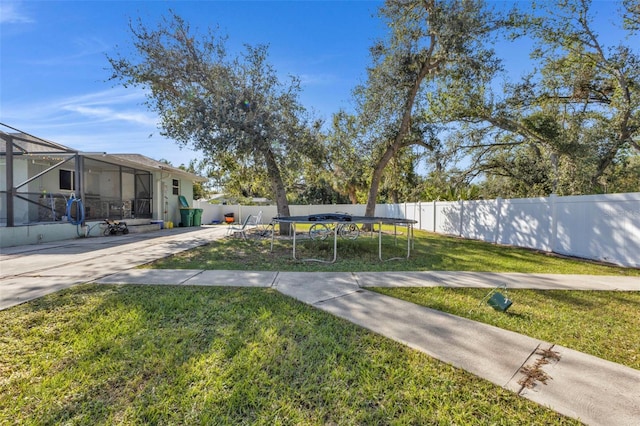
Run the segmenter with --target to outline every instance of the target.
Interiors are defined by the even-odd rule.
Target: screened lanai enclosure
[[[0,227],[9,228],[51,223],[69,223],[81,226],[88,222],[102,222],[106,219],[113,220],[152,219],[179,222],[180,216],[178,196],[182,195],[191,203],[193,196],[193,183],[206,179],[139,154],[110,154],[103,152],[83,152],[24,133],[11,133],[0,131]]]
[[[133,166],[125,155],[115,156],[104,153],[81,153],[50,142],[46,143],[26,136],[11,136],[13,152],[6,149],[7,141],[4,137],[0,149],[4,154],[0,164],[4,171],[6,178],[0,188],[2,195],[2,212],[6,213],[1,220],[9,226],[39,222],[68,220],[72,221],[83,220],[152,218],[152,173]],[[78,212],[78,206],[74,199],[81,200],[85,212]]]

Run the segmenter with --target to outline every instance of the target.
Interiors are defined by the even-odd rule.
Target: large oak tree
[[[210,29],[206,35],[199,35],[179,16],[172,14],[153,28],[148,28],[139,20],[130,26],[133,37],[133,51],[119,50],[118,55],[108,58],[113,70],[113,78],[125,86],[142,86],[148,93],[147,106],[159,114],[162,134],[205,154],[208,160],[219,165],[234,159],[240,164],[255,164],[257,172],[265,169],[280,216],[289,216],[289,209],[281,164],[299,155],[317,155],[318,147],[315,136],[319,128],[318,123],[311,123],[298,99],[300,89],[298,80],[292,77],[285,85],[267,60],[267,46],[246,46],[242,54],[232,55],[226,49],[226,39]]]
[[[359,115],[363,126],[379,129],[370,139],[373,156],[371,183],[367,200],[366,215],[373,216],[382,178],[389,162],[407,147],[418,146],[428,150],[434,150],[438,142],[434,137],[434,123],[425,120],[423,111],[428,99],[424,88],[439,75],[446,72],[463,74],[465,78],[473,78],[487,67],[495,67],[497,63],[491,48],[491,36],[505,24],[486,8],[482,0],[455,1],[451,0],[387,0],[381,11],[381,16],[389,26],[389,36],[371,48],[373,63],[368,70],[368,81],[355,91],[360,107]]]

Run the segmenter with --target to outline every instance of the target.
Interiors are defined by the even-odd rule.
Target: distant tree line
[[[594,26],[590,0],[563,0],[535,3],[516,2],[513,10],[496,9],[495,3],[478,0],[387,0],[380,9],[378,17],[386,22],[390,32],[370,47],[371,62],[366,71],[367,80],[353,90],[354,110],[335,112],[327,124],[313,117],[299,100],[300,82],[295,76],[283,82],[268,61],[267,46],[248,46],[239,54],[226,51],[226,37],[213,30],[200,35],[174,13],[151,29],[140,20],[130,22],[134,48],[109,58],[114,80],[126,86],[141,86],[147,88],[147,107],[160,115],[162,134],[203,153],[202,162],[189,164],[189,169],[208,175],[216,187],[235,197],[269,197],[277,202],[279,215],[289,215],[288,203],[367,203],[367,215],[372,215],[376,203],[408,201],[523,197],[640,191],[640,0],[622,0],[616,4],[616,16],[627,37],[616,45],[604,45]],[[495,49],[498,44],[520,39],[530,40],[530,71],[522,78],[509,75]]]

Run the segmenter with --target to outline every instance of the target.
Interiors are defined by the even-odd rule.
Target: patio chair
[[[250,222],[252,215],[248,215],[242,225],[243,226],[235,226],[233,225],[229,226],[229,227],[227,231],[227,235],[235,234],[237,233],[241,233],[242,237],[246,240],[246,231],[248,226],[251,227]]]
[[[259,211],[257,215],[254,218],[249,224],[249,225],[258,229],[259,231],[262,227],[262,211]]]

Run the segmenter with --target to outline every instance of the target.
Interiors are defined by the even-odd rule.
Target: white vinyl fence
[[[405,218],[418,221],[416,228],[442,234],[452,235],[494,243],[535,249],[567,255],[609,262],[623,266],[640,267],[640,193],[619,194],[519,199],[504,199],[446,202],[435,201],[376,206],[376,216]],[[259,211],[263,211],[263,223],[268,223],[276,214],[276,206],[213,205],[200,202],[194,206],[204,209],[202,223],[206,224],[215,221],[224,221],[224,213],[234,213],[236,222],[241,222],[248,214],[257,215]],[[290,206],[291,215],[297,216],[322,213],[345,212],[354,215],[364,215],[365,205],[316,205],[312,206]]]

